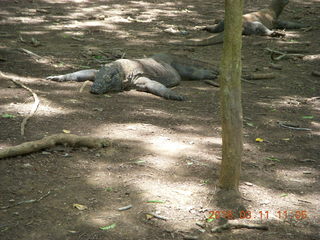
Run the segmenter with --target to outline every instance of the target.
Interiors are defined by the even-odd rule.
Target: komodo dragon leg
[[[73,81],[82,82],[88,80],[93,81],[95,80],[95,76],[98,71],[99,70],[93,69],[89,69],[87,70],[83,70],[67,74],[61,75],[50,76],[45,79],[61,82],[68,81]]]
[[[195,80],[214,79],[218,77],[219,71],[215,69],[208,69],[196,66],[189,65],[182,63],[180,63],[175,61],[171,63],[171,65],[179,74],[182,78],[184,80]]]
[[[219,22],[218,24],[210,26],[207,26],[201,29],[212,33],[217,33],[225,31],[224,30],[224,21]]]
[[[135,85],[137,90],[140,91],[148,92],[161,97],[166,98],[164,99],[176,100],[181,101],[186,99],[183,96],[179,95],[172,90],[166,87],[162,84],[156,81],[150,79],[146,77],[139,77],[133,81]]]
[[[278,20],[274,23],[275,27],[275,28],[280,29],[298,29],[308,27],[308,25],[303,24],[295,22],[279,20]]]

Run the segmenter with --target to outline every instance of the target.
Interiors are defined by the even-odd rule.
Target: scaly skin
[[[268,8],[258,11],[246,14],[243,15],[243,35],[251,35],[274,36],[281,36],[285,35],[271,30],[272,29],[295,29],[305,27],[304,25],[297,23],[277,20],[284,8],[289,2],[289,0],[273,0]],[[207,46],[222,43],[224,36],[223,32],[224,30],[224,21],[221,21],[220,23],[214,26],[209,26],[203,29],[213,33],[221,33],[217,35],[209,37],[205,39],[191,41],[191,40],[184,42],[172,43],[176,45],[191,46]]]
[[[137,59],[120,59],[113,62],[102,67],[98,70],[92,69],[88,70],[84,70],[63,75],[51,76],[47,77],[48,80],[59,81],[81,81],[90,80],[94,82],[91,88],[90,92],[94,94],[102,94],[113,91],[114,92],[119,92],[124,90],[135,89],[139,91],[145,91],[164,98],[174,100],[184,100],[184,97],[176,93],[168,88],[178,85],[181,80],[194,80],[215,79],[219,72],[211,65],[201,62],[177,56],[160,53],[161,54],[156,54],[149,58]]]

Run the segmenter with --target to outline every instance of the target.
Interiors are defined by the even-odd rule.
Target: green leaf
[[[115,222],[114,224],[108,225],[109,226],[100,227],[100,229],[105,231],[106,230],[112,229],[116,227],[116,226]]]
[[[209,180],[203,180],[204,185],[205,184],[209,184]]]
[[[102,59],[103,57],[99,55],[94,56],[95,59]]]
[[[112,192],[113,191],[112,187],[108,187],[104,189],[108,192]]]
[[[15,118],[15,116],[11,114],[3,114],[2,117],[5,118]]]
[[[281,195],[281,197],[285,197],[289,195],[285,193]]]
[[[214,218],[210,218],[206,220],[208,223],[209,223],[215,220]]]
[[[165,203],[165,201],[159,200],[149,200],[145,202],[149,203]]]
[[[251,127],[254,127],[254,124],[249,122],[246,122],[246,126],[247,125]]]
[[[266,160],[276,161],[277,162],[281,162],[281,160],[277,158],[273,157],[267,157]]]
[[[313,116],[309,115],[311,116],[304,116],[301,118],[306,119],[313,119],[315,117]]]

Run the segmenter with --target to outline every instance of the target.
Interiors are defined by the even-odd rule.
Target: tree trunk
[[[234,190],[238,191],[240,176],[242,149],[242,115],[241,92],[241,72],[242,68],[241,59],[242,37],[242,22],[243,0],[225,0],[225,27],[224,34],[223,54],[220,66],[221,73],[220,78],[220,100],[222,120],[222,161],[219,180],[220,188],[227,190]]]

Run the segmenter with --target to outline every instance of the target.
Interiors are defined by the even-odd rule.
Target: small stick
[[[287,57],[297,57],[302,58],[306,56],[302,54],[286,53],[281,51],[275,50],[268,48],[266,48],[264,49],[270,52],[271,52],[271,57],[272,59],[277,61]],[[275,55],[280,55],[277,57],[273,56]]]
[[[204,80],[205,83],[215,87],[220,87],[219,84],[211,80]]]
[[[279,126],[281,126],[281,127],[290,129],[295,130],[307,131],[311,131],[313,129],[307,128],[303,128],[287,125],[289,124],[283,124],[285,123],[278,122]]]
[[[147,213],[147,214],[152,216],[161,220],[167,221],[169,219],[166,217],[162,216],[151,213]]]
[[[50,195],[51,191],[47,191],[49,192],[37,199],[33,199],[29,200],[21,201],[15,204],[6,206],[0,207],[0,209],[4,210],[5,209],[11,208],[16,206],[28,203],[33,203],[41,201],[41,200]]]
[[[41,59],[42,57],[28,50],[23,48],[19,48],[19,50],[31,56],[36,58]]]
[[[306,203],[311,204],[311,202],[305,200],[299,199],[298,200],[299,202],[303,202]]]
[[[88,80],[84,82],[81,87],[79,91],[81,93],[82,93],[87,84],[91,82],[91,81]]]
[[[45,57],[41,57],[41,56],[34,53],[28,50],[23,48],[19,48],[18,50],[29,55],[30,56],[37,62],[44,63],[49,63],[50,61],[51,60]]]
[[[34,100],[34,103],[28,116],[26,116],[23,120],[21,124],[21,135],[24,136],[25,132],[25,126],[27,122],[35,113],[39,105],[40,101],[37,95],[33,90],[26,86],[16,79],[12,78],[0,71],[0,76],[6,78],[10,80],[16,84],[30,92],[33,96]]]
[[[117,209],[119,210],[117,211],[124,211],[132,208],[132,205],[127,205],[129,206],[125,206]]]

